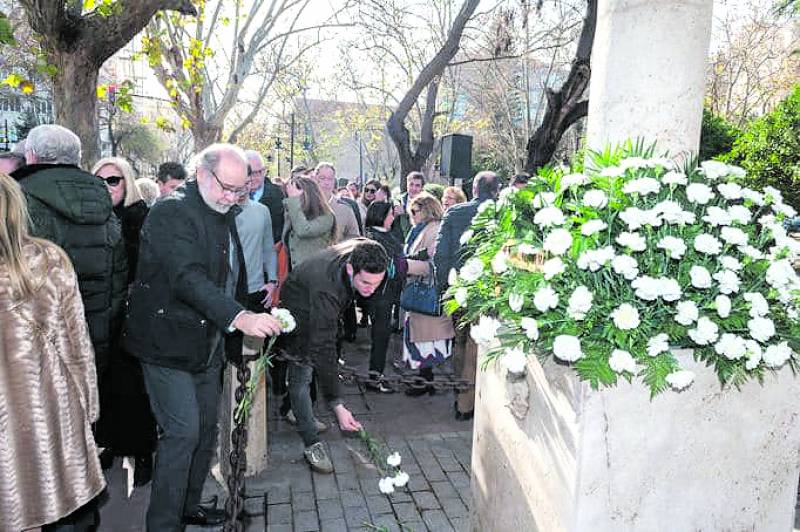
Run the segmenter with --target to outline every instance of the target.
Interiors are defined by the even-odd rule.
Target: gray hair
[[[259,151],[249,149],[251,150],[245,150],[245,154],[248,160],[257,158],[263,162],[263,157]]]
[[[38,162],[50,164],[62,164],[79,165],[81,158],[81,142],[78,136],[67,128],[53,124],[44,124],[31,129],[25,143],[25,150],[34,154]]]
[[[318,163],[315,168],[315,172],[317,172],[321,169],[323,168],[327,168],[331,169],[335,176],[336,170],[333,164],[332,163],[323,161]]]
[[[239,147],[231,144],[221,143],[215,143],[205,148],[193,158],[190,164],[191,172],[196,178],[196,173],[198,169],[202,168],[210,172],[216,171],[224,153],[228,153],[240,159],[243,165],[248,166],[247,154]]]

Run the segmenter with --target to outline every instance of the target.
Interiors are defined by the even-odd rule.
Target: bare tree
[[[55,121],[73,130],[82,140],[84,165],[93,162],[98,156],[98,129],[96,115],[96,88],[99,70],[103,63],[132,39],[159,10],[170,10],[185,14],[195,14],[195,9],[190,0],[119,0],[113,4],[87,12],[83,11],[83,2],[79,0],[19,0],[27,15],[31,29],[39,36],[40,45],[48,63],[53,66],[53,89]]]

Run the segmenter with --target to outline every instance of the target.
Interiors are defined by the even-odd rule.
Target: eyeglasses
[[[365,194],[366,193],[375,193],[377,190],[378,189],[372,188],[367,187],[367,188],[364,189]]]
[[[249,175],[253,176],[254,175],[261,175],[265,173],[265,168],[260,168],[262,169],[251,169],[249,173]]]
[[[106,177],[102,178],[108,186],[115,187],[119,185],[124,179],[124,177],[120,176],[108,176],[110,177]]]
[[[421,211],[417,209],[411,209],[411,214],[415,216]]]
[[[213,170],[210,170],[211,173],[223,191],[223,192],[227,192],[237,196],[242,197],[249,194],[249,186],[237,187],[233,187],[222,182]]]

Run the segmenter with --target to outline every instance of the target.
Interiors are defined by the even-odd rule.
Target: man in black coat
[[[466,259],[462,251],[461,236],[469,227],[480,205],[486,201],[496,199],[499,192],[499,180],[495,173],[490,171],[482,171],[474,176],[472,189],[473,199],[468,202],[455,205],[446,211],[441,223],[437,237],[434,261],[438,287],[443,292],[448,286],[448,275],[451,269],[460,269]],[[453,347],[455,368],[462,378],[471,381],[474,385],[477,366],[477,347],[470,337],[466,327],[457,327]],[[455,410],[455,417],[459,420],[468,420],[472,418],[474,407],[474,387],[468,391],[457,395]]]
[[[281,304],[290,310],[297,323],[295,331],[285,339],[284,346],[291,354],[305,358],[305,364],[290,364],[289,369],[289,388],[293,411],[297,419],[298,429],[306,448],[304,454],[313,469],[322,473],[331,473],[333,469],[330,459],[319,437],[313,414],[310,387],[313,369],[316,368],[323,395],[332,408],[342,431],[355,431],[362,428],[343,403],[339,388],[336,343],[339,316],[352,302],[356,293],[363,297],[370,297],[383,282],[388,261],[385,249],[375,241],[363,238],[355,238],[324,250],[310,257],[292,270],[281,290]]]
[[[246,296],[246,272],[234,217],[238,211],[237,202],[249,192],[247,162],[244,153],[233,145],[217,144],[207,148],[197,156],[196,178],[154,205],[142,229],[137,277],[132,287],[124,343],[126,350],[140,358],[154,416],[164,432],[158,443],[147,524],[148,530],[162,532],[181,531],[183,524],[209,525],[222,523],[226,517],[224,510],[199,506],[202,490],[215,449],[217,410],[221,389],[221,370],[225,353],[232,357],[241,356],[241,334],[263,337],[280,333],[280,325],[273,316],[245,311],[243,304]]]

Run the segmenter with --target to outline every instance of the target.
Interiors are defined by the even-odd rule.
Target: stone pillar
[[[711,30],[712,0],[600,0],[598,4],[597,28],[592,52],[587,144],[589,148],[599,150],[631,138],[641,137],[648,141],[658,141],[658,148],[674,155],[698,151],[705,84],[705,69]]]
[[[543,368],[535,357],[529,357],[526,376],[512,382],[498,364],[479,372],[472,463],[472,531],[506,530],[556,532],[593,532],[724,530],[792,531],[799,472],[800,406],[797,401],[800,383],[787,365],[775,375],[768,373],[762,384],[750,381],[740,389],[722,389],[713,370],[693,360],[689,352],[677,353],[681,366],[696,373],[696,381],[682,393],[668,391],[650,399],[649,390],[638,381],[596,391],[579,381],[572,367],[549,362]]]

